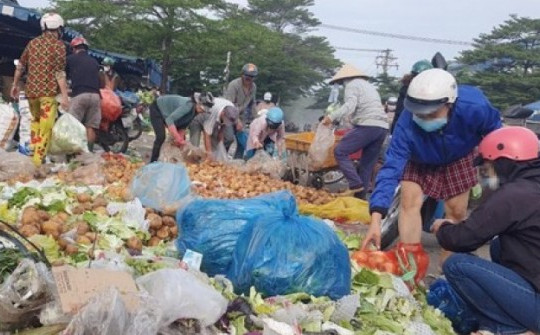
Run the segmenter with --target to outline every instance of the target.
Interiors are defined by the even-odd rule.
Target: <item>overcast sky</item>
[[[470,41],[482,33],[489,33],[492,29],[505,21],[511,13],[534,18],[540,17],[540,0],[375,0],[315,0],[315,4],[311,9],[317,18],[324,24],[386,33],[464,41]],[[430,59],[435,52],[440,51],[449,59],[459,55],[464,46],[430,43],[373,36],[361,34],[320,28],[312,34],[326,36],[334,47],[378,49],[392,49],[400,69],[389,71],[393,75],[401,75],[409,70],[414,62],[421,59]],[[351,63],[371,75],[375,75],[378,71],[374,61],[378,53],[337,50],[335,56],[344,62]],[[20,5],[28,7],[44,7],[48,5],[48,0],[19,0]],[[245,5],[247,0],[228,1]]]

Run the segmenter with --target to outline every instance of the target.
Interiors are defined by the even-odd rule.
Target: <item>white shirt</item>
[[[205,133],[209,135],[213,133],[215,127],[218,122],[225,107],[230,106],[235,106],[232,102],[224,98],[214,98],[214,104],[209,110],[210,115],[203,125]]]

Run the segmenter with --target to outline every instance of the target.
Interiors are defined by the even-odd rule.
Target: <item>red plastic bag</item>
[[[386,272],[401,276],[406,281],[411,283],[414,278],[414,283],[418,283],[425,277],[429,264],[429,256],[424,250],[420,243],[414,244],[410,244],[398,243],[395,247],[387,251],[378,251],[360,250],[353,253],[351,257],[358,265],[382,272]]]
[[[100,89],[101,101],[101,109],[102,123],[106,120],[107,124],[112,122],[118,119],[122,112],[121,103],[120,99],[112,90],[108,89]]]

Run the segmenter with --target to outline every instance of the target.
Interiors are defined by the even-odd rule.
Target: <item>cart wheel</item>
[[[324,181],[322,177],[323,176],[317,175],[315,176],[314,176],[312,181],[311,183],[314,188],[319,190],[323,188],[324,184]]]

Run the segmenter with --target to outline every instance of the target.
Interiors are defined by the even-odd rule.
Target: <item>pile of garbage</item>
[[[0,183],[0,222],[0,258],[0,331],[31,331],[35,334],[358,334],[454,334],[451,323],[437,310],[427,304],[425,294],[418,290],[413,294],[400,278],[360,267],[350,262],[350,255],[360,247],[361,236],[346,234],[317,217],[303,215],[302,205],[317,206],[335,200],[331,195],[281,182],[253,173],[246,174],[220,163],[155,163],[147,165],[125,156],[84,154],[70,163],[44,167],[39,171],[4,169],[10,176]],[[313,214],[326,212],[309,207]]]

